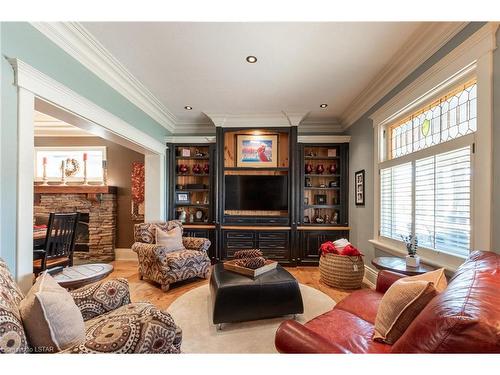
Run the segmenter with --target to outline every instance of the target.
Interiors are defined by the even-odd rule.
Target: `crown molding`
[[[176,128],[175,135],[180,135],[199,134],[210,135],[215,134],[216,128],[213,123],[177,123]]]
[[[404,46],[395,53],[392,58],[370,83],[362,93],[352,101],[348,107],[341,116],[340,120],[344,130],[349,127],[401,82],[405,78],[448,42],[454,36],[467,25],[467,22],[424,22],[412,35],[409,40],[405,42]]]
[[[204,112],[212,121],[216,127],[233,128],[271,127],[290,127],[291,125],[290,120],[284,112],[256,114],[238,114],[216,113],[210,113]],[[297,116],[293,116],[291,121],[296,121]]]
[[[19,59],[12,58],[8,60],[14,71],[15,85],[28,91],[33,93],[38,97],[72,112],[83,118],[88,120],[98,125],[100,133],[104,129],[108,132],[156,154],[164,155],[164,144],[151,136],[141,131],[120,118],[98,106],[93,102],[73,91],[69,88],[43,73]],[[103,134],[95,134],[99,137]]]
[[[478,30],[425,72],[397,94],[375,112],[370,115],[374,127],[396,120],[435,96],[440,95],[440,91],[446,90],[449,85],[468,75],[476,70],[476,62],[482,56],[496,49],[496,33],[499,26],[499,22],[490,22]],[[404,102],[404,106],[400,105]]]
[[[299,135],[298,138],[298,143],[314,143],[312,144],[319,143],[349,143],[351,139],[351,136],[341,135]]]
[[[175,135],[177,136],[169,136],[165,138],[166,143],[195,143],[195,144],[199,143],[201,144],[216,143],[216,137],[215,135],[211,136],[191,136],[187,135],[183,136],[179,136]]]
[[[307,122],[307,120],[299,124],[298,130],[299,134],[327,133],[331,134],[332,133],[342,133],[343,129],[342,125],[336,121],[319,121],[313,122],[315,121]]]
[[[176,125],[176,117],[136,78],[98,41],[81,25],[77,22],[34,22],[30,24],[70,55],[127,99],[168,130],[174,133]]]

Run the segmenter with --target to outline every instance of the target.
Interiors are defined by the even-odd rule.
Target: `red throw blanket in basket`
[[[365,255],[363,254],[356,248],[352,245],[353,244],[348,243],[344,246],[341,246],[337,247],[334,242],[330,241],[327,241],[321,245],[320,250],[321,255],[324,255],[330,253],[347,256],[361,256]]]

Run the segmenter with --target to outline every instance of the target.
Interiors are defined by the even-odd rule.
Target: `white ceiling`
[[[323,23],[199,23],[161,22],[157,23],[131,22],[86,22],[81,24],[176,116],[180,127],[184,124],[201,124],[211,122],[204,113],[256,115],[281,112],[308,113],[306,123],[335,123],[348,106],[370,83],[418,28],[420,22],[398,23],[383,22]],[[255,65],[244,61],[247,55],[255,55],[259,59]],[[328,109],[319,109],[320,103],[328,103]],[[183,110],[186,105],[193,106],[193,111]]]

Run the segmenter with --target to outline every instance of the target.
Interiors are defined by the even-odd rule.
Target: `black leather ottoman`
[[[297,280],[287,271],[279,265],[275,269],[253,279],[224,269],[222,262],[214,265],[210,281],[210,287],[213,311],[213,324],[218,324],[221,329],[221,323],[237,322],[276,317],[291,314],[303,314],[303,301]]]

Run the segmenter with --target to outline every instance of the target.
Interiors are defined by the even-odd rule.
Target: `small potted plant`
[[[417,237],[411,234],[410,234],[406,236],[401,236],[406,246],[406,247],[408,254],[406,257],[406,265],[410,267],[418,267],[420,263],[420,257],[417,255],[418,241]]]

